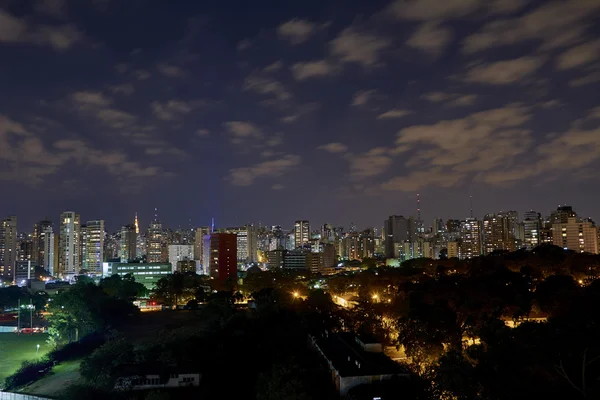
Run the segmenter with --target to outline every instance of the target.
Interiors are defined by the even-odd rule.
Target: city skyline
[[[600,215],[596,173],[600,160],[598,89],[599,28],[593,21],[600,9],[599,2],[580,0],[488,2],[449,0],[444,7],[433,7],[431,0],[405,1],[398,0],[305,2],[292,6],[270,0],[250,6],[244,2],[130,2],[119,7],[115,1],[80,3],[67,0],[1,0],[0,84],[4,95],[0,100],[0,171],[7,196],[0,198],[1,215],[19,215],[22,226],[31,226],[39,219],[71,209],[91,219],[104,218],[114,231],[137,211],[146,226],[155,206],[169,226],[207,225],[212,217],[227,227],[258,221],[266,225],[298,219],[375,227],[389,214],[413,214],[416,193],[420,193],[423,220],[469,216],[469,196],[473,196],[475,214],[481,217],[488,210],[516,209],[521,213],[535,205],[542,213],[564,203],[575,204],[582,215]],[[28,213],[34,199],[40,212]]]

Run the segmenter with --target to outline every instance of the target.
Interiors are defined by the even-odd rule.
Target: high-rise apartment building
[[[194,246],[186,244],[172,244],[168,246],[168,256],[169,262],[172,266],[172,272],[177,271],[178,262],[185,261],[194,261]],[[195,264],[194,266],[194,273],[195,271]]]
[[[59,276],[67,279],[72,278],[78,273],[81,268],[81,261],[80,257],[81,247],[80,243],[81,237],[80,215],[70,211],[66,211],[61,214],[60,219],[60,229],[58,267],[56,272]]]
[[[55,235],[52,230],[52,226],[47,226],[43,232],[44,238],[43,243],[44,247],[42,251],[43,251],[43,260],[41,265],[46,271],[50,276],[54,276],[55,270]]]
[[[135,225],[126,225],[121,228],[121,232],[119,246],[119,257],[122,262],[127,262],[133,260],[137,258],[137,230]]]
[[[513,219],[517,217],[516,212],[501,213],[496,214],[489,214],[485,215],[483,222],[484,250],[484,254],[489,254],[497,250],[514,251],[516,250],[516,239],[515,234],[518,228],[518,222]]]
[[[34,225],[32,235],[32,262],[36,264],[41,266],[44,262],[45,240],[45,233],[48,227],[52,228],[52,222],[48,220],[42,220]]]
[[[394,249],[394,245],[398,243],[402,243],[406,241],[412,242],[416,237],[417,229],[416,224],[413,218],[406,218],[402,216],[392,215],[384,222],[385,242],[385,254],[387,258],[393,258],[395,253]]]
[[[310,241],[310,228],[309,221],[303,220],[296,220],[294,227],[294,245],[296,248],[302,246]]]
[[[482,252],[482,222],[474,218],[468,218],[461,222],[461,228],[460,235],[461,239],[460,248],[460,258],[467,259],[480,256]]]
[[[524,245],[527,250],[531,250],[541,244],[540,241],[540,233],[542,226],[542,221],[541,214],[535,211],[531,210],[524,214],[523,227]]]
[[[210,256],[209,273],[212,278],[217,279],[222,285],[228,282],[233,286],[237,281],[237,235],[230,233],[211,233],[210,238]]]
[[[206,226],[204,227],[200,227],[196,229],[194,241],[194,257],[196,261],[199,261],[203,269],[208,266],[204,264],[205,244],[206,241],[204,238],[210,234],[210,228]]]
[[[255,227],[252,225],[244,225],[246,226],[227,228],[223,231],[236,234],[237,238],[237,257],[238,263],[249,263],[256,262],[257,256],[257,235]]]
[[[598,228],[593,222],[580,220],[575,217],[569,217],[566,223],[553,223],[553,244],[560,247],[578,252],[584,253],[598,254]]]
[[[17,242],[18,238],[17,227],[17,216],[9,216],[1,221],[0,226],[0,274],[12,280],[14,279],[15,268],[17,259]]]
[[[85,250],[85,263],[84,268],[88,270],[89,273],[98,274],[102,274],[102,264],[104,260],[104,220],[96,220],[86,222],[87,230],[87,234]]]
[[[162,249],[163,243],[163,234],[162,225],[160,221],[155,218],[150,224],[146,235],[147,257],[147,261],[150,263],[156,263],[163,262],[163,253]]]

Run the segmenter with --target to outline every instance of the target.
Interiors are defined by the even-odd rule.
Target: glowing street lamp
[[[378,300],[379,296],[377,294],[373,294],[372,297],[373,300],[376,301]]]
[[[295,291],[292,293],[294,298],[298,298],[299,297],[299,293],[296,291]]]
[[[36,347],[36,359],[38,356],[40,346],[40,344],[37,344]]]

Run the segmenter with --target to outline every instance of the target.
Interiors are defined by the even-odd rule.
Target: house
[[[340,396],[346,396],[349,390],[359,385],[376,383],[396,377],[408,378],[410,373],[383,353],[383,346],[375,341],[362,339],[352,333],[331,333],[326,331],[319,335],[310,335],[308,340],[309,346],[320,354],[327,363],[331,372],[332,379]]]

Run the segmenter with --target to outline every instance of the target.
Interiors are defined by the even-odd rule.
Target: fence
[[[0,400],[49,400],[46,398],[40,397],[23,394],[13,393],[0,391]]]

